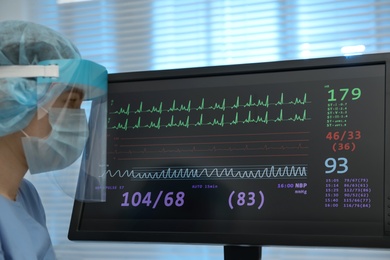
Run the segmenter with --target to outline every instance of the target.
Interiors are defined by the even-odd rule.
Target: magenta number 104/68
[[[132,195],[128,192],[123,193],[122,196],[124,200],[121,204],[122,207],[126,207],[131,206],[135,207],[142,206],[151,207],[154,209],[160,204],[166,207],[174,206],[179,207],[183,206],[184,204],[185,193],[183,191],[175,192],[171,191],[165,192],[166,191],[161,191],[158,193],[147,192],[143,194],[140,192],[134,192]]]

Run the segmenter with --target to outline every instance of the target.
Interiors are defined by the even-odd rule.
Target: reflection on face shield
[[[84,148],[88,138],[88,128],[85,111],[81,109],[52,108],[48,111],[49,117],[49,121],[52,128],[50,135],[46,138],[31,137],[27,136],[22,138],[22,142],[27,162],[29,166],[30,173],[33,174],[63,169],[70,165],[79,158]]]

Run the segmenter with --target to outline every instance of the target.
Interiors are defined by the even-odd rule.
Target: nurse
[[[19,21],[0,22],[0,259],[55,259],[55,255],[47,228],[44,210],[37,191],[31,183],[24,178],[28,171],[32,174],[48,172],[57,172],[66,176],[70,169],[75,170],[75,161],[83,161],[78,167],[79,179],[77,190],[72,196],[81,201],[104,201],[104,195],[96,191],[95,187],[104,185],[105,157],[101,151],[105,151],[105,133],[107,72],[104,67],[90,61],[83,60],[77,48],[68,40],[56,32],[46,27],[32,23]],[[85,110],[80,108],[87,99],[93,108],[88,123]],[[101,152],[97,155],[94,149]],[[83,160],[78,160],[81,155]]]

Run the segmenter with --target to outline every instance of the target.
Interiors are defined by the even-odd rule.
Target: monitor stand
[[[224,260],[261,260],[261,254],[262,250],[261,246],[224,246]]]

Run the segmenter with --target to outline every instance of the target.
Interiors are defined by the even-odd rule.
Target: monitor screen
[[[390,243],[390,199],[388,161],[388,125],[389,54],[369,55],[267,63],[114,74],[109,75],[107,142],[107,185],[94,188],[107,190],[107,200],[102,203],[75,203],[69,234],[70,240],[89,240],[256,245],[291,245],[389,247]]]

